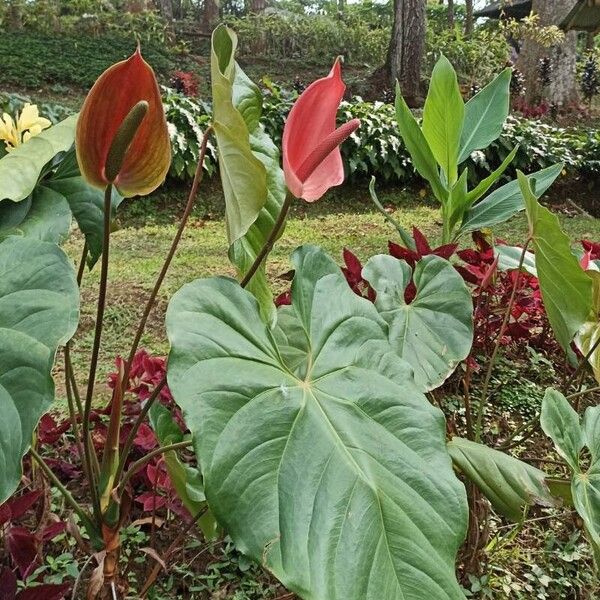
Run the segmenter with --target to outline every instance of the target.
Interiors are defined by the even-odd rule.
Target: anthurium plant
[[[293,251],[291,289],[274,300],[265,267],[293,203],[316,202],[345,179],[339,145],[360,132],[360,121],[335,122],[344,90],[341,60],[300,95],[286,121],[280,153],[261,125],[262,93],[235,61],[236,34],[223,25],[213,31],[211,47],[213,122],[205,131],[197,171],[179,227],[141,315],[139,326],[113,376],[101,444],[93,422],[98,410],[96,378],[107,302],[112,218],[121,198],[147,194],[161,185],[170,166],[169,138],[156,79],[140,50],[103,73],[88,94],[80,114],[15,145],[0,162],[0,359],[0,524],[20,532],[13,522],[36,496],[10,497],[18,487],[26,454],[74,512],[96,563],[86,596],[117,598],[124,593],[119,557],[122,529],[130,520],[134,478],[142,469],[164,492],[163,503],[187,513],[189,524],[209,539],[228,533],[239,550],[264,566],[288,588],[306,600],[464,599],[465,591],[456,575],[457,555],[465,569],[475,569],[485,546],[490,507],[518,527],[535,506],[557,507],[569,501],[580,514],[596,555],[600,546],[598,469],[600,424],[595,407],[579,417],[579,376],[590,362],[598,372],[597,282],[590,251],[579,261],[554,216],[538,200],[561,170],[560,165],[495,188],[509,161],[470,191],[460,164],[497,137],[508,110],[509,71],[504,72],[465,105],[450,63],[442,56],[433,73],[421,125],[417,122],[397,90],[398,126],[416,166],[442,205],[443,245],[435,247],[416,229],[412,236],[387,215],[401,241],[363,264],[347,250],[343,269],[322,249],[305,243]],[[238,276],[201,278],[184,285],[171,299],[165,319],[170,351],[167,364],[156,365],[139,347],[149,316],[185,228],[201,184],[208,137],[216,138],[225,206],[229,258]],[[519,317],[529,309],[522,295],[532,291],[535,308],[542,306],[555,347],[575,364],[566,368],[564,390],[548,390],[540,415],[499,439],[488,427],[492,372],[504,341],[525,328]],[[101,260],[93,342],[86,381],[79,381],[73,367],[71,339],[78,328],[80,286],[86,268]],[[40,449],[39,438],[59,436],[70,428],[90,495],[85,503],[71,494]],[[560,477],[518,459],[508,452],[539,427],[554,441],[568,477]],[[476,248],[458,250],[457,237],[500,223],[523,209],[530,228],[521,248],[505,246],[488,233],[475,233]],[[60,348],[69,413],[66,427],[39,422],[54,400],[53,372]],[[449,378],[457,378],[464,390],[464,420],[448,422],[439,399]],[[86,238],[77,270],[58,244],[69,230],[73,214]],[[139,596],[146,597],[166,563],[152,550],[157,562]],[[476,399],[471,385],[477,360],[486,361]],[[14,589],[14,572],[0,572],[0,581]],[[133,392],[140,401],[132,414],[126,397]],[[170,484],[152,461],[159,455]],[[147,450],[140,459],[130,459],[135,447]],[[49,203],[65,209],[48,214]],[[182,458],[193,450],[195,463]]]

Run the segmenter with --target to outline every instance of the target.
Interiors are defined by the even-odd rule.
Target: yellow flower
[[[0,122],[0,140],[5,141],[6,150],[10,151],[23,143],[27,142],[30,138],[37,135],[43,130],[51,126],[51,122],[47,119],[40,117],[37,106],[26,103],[23,108],[19,116],[18,112],[15,121],[9,114],[4,113]]]

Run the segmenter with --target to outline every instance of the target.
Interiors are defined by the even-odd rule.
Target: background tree
[[[209,33],[213,30],[215,26],[219,19],[219,3],[215,0],[204,0],[204,3],[202,15],[202,27],[204,32]]]
[[[527,36],[524,41],[521,53],[519,57],[518,66],[525,78],[526,91],[526,100],[530,103],[535,103],[543,99],[555,105],[565,105],[577,100],[576,69],[577,41],[577,33],[573,31],[566,34],[564,41],[549,48],[535,37]],[[573,0],[532,0],[532,11],[539,16],[539,27],[546,27],[559,25],[573,7]],[[548,68],[552,71],[548,75],[549,80],[545,81],[545,73],[540,73],[540,68],[545,72]]]
[[[473,4],[473,0],[465,0],[465,7],[466,11],[465,22],[465,33],[468,37],[473,33],[474,25],[474,18],[473,11],[474,13]]]
[[[424,51],[426,27],[426,0],[394,0],[394,18],[391,39],[387,59],[387,67],[392,83],[399,81],[403,95],[409,106],[417,106],[421,103],[420,84],[421,67]]]
[[[454,26],[454,0],[448,0],[448,25],[451,30]]]

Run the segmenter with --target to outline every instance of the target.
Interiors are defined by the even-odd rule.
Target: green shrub
[[[599,173],[600,169],[600,131],[577,128],[561,128],[535,120],[509,115],[501,136],[483,152],[474,152],[470,160],[472,177],[479,177],[497,168],[516,145],[520,148],[504,177],[514,178],[517,169],[529,172],[536,171],[562,161],[568,171]],[[380,102],[366,102],[355,96],[351,101],[342,102],[339,117],[341,123],[357,117],[361,120],[361,126],[341,147],[348,176],[367,177],[374,175],[382,180],[409,183],[417,178],[413,166],[399,134],[393,105]],[[209,121],[210,106],[170,91],[164,96],[168,119],[172,123],[176,120],[176,134],[171,136],[174,142],[172,176],[183,178],[193,175],[197,158],[198,136],[190,122],[202,126]],[[265,78],[262,83],[265,87],[262,120],[268,133],[276,144],[280,147],[284,121],[298,93],[284,89]],[[209,157],[216,159],[210,152]]]
[[[2,56],[2,83],[30,87],[38,87],[48,83],[60,83],[90,87],[101,73],[112,64],[129,56],[135,48],[135,39],[131,36],[125,37],[120,34],[111,34],[100,37],[61,35],[42,35],[37,33],[4,31],[0,37],[0,56]],[[166,50],[159,44],[145,43],[144,48],[144,56],[157,72],[164,74],[173,69],[173,64]]]
[[[336,55],[345,55],[352,64],[362,63],[377,66],[383,63],[390,37],[390,28],[371,26],[358,18],[350,16],[339,19],[321,15],[301,15],[289,13],[271,13],[259,15],[251,15],[241,18],[229,17],[225,20],[238,34],[240,42],[239,51],[241,56],[250,57],[261,56],[278,59],[297,59],[320,64],[329,64]]]
[[[49,119],[54,125],[71,115],[74,111],[66,107],[59,104],[47,102],[37,103],[29,97],[25,95],[17,94],[0,93],[0,113],[6,112],[12,116],[18,111],[21,111],[23,107],[26,103],[37,104],[41,116]]]
[[[505,37],[497,28],[477,28],[469,38],[465,36],[462,27],[457,26],[453,29],[440,29],[428,28],[426,35],[426,54],[424,63],[423,74],[428,76],[432,71],[434,65],[442,52],[455,68],[460,83],[464,85],[475,85],[482,87],[491,81],[495,75],[505,67],[509,58],[509,48]]]

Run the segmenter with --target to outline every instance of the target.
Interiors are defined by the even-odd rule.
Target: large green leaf
[[[417,295],[409,305],[405,303],[404,292],[411,280],[411,268],[406,262],[387,255],[378,255],[370,259],[363,270],[363,276],[377,292],[376,307],[389,326],[389,340],[395,351],[413,367],[417,384],[424,390],[430,390],[440,386],[470,351],[473,337],[472,306],[471,296],[463,280],[449,262],[437,256],[426,256],[417,263],[413,277]]]
[[[490,227],[505,222],[517,213],[525,208],[522,194],[517,180],[513,180],[497,189],[484,199],[471,208],[466,214],[459,232],[461,234],[467,233]],[[534,188],[536,197],[540,198],[552,184],[562,171],[563,165],[557,164],[527,176],[530,181],[535,182]]]
[[[387,340],[387,327],[374,306],[351,291],[340,272],[323,275],[318,249],[303,249],[296,257],[297,268],[292,293],[294,308],[308,339],[309,355],[296,369],[286,362],[269,328],[260,320],[258,301],[230,278],[201,279],[184,286],[172,299],[167,316],[167,328],[172,347],[169,362],[169,385],[194,436],[209,504],[242,552],[261,562],[292,590],[307,600],[464,599],[454,573],[455,556],[466,530],[465,490],[453,473],[445,445],[444,415],[427,401],[414,384],[410,368],[392,350]]]
[[[7,199],[17,202],[26,199],[33,191],[45,165],[51,161],[58,153],[67,151],[74,143],[77,115],[73,115],[35,136],[0,159],[0,200]]]
[[[396,99],[395,103],[396,117],[400,134],[406,147],[409,152],[413,165],[417,171],[431,186],[435,196],[441,203],[445,203],[448,193],[441,181],[436,161],[416,119],[402,96],[399,84],[396,84]]]
[[[480,490],[499,513],[515,522],[522,521],[525,507],[537,504],[544,506],[552,506],[556,503],[549,490],[544,472],[513,457],[484,445],[455,436],[448,444],[448,449],[454,463]]]
[[[581,267],[577,259],[572,253],[568,236],[562,231],[557,217],[539,203],[531,188],[530,181],[519,171],[518,179],[525,202],[526,211],[532,242],[535,252],[535,260],[542,297],[548,318],[557,340],[566,352],[575,335],[586,321],[592,306],[592,281]]]
[[[212,34],[211,66],[213,109],[213,127],[217,138],[219,165],[226,205],[226,221],[228,237],[230,244],[244,236],[250,227],[256,220],[260,211],[264,207],[267,200],[267,178],[265,166],[252,152],[249,129],[242,113],[233,103],[234,85],[237,68],[234,58],[237,42],[237,37],[234,32],[222,24]],[[242,101],[241,110],[246,108]]]
[[[485,148],[500,136],[504,124],[508,115],[510,106],[510,83],[512,72],[511,68],[507,68],[465,104],[464,121],[460,143],[459,164],[468,158],[473,151]]]
[[[0,243],[0,414],[0,504],[13,492],[21,479],[21,459],[29,447],[35,426],[54,399],[54,387],[51,372],[57,347],[67,341],[75,332],[78,320],[79,294],[72,265],[62,250],[54,244],[29,238],[9,237]]]
[[[70,207],[64,196],[46,187],[38,186],[28,198],[21,202],[16,203],[10,200],[0,201],[0,240],[10,235],[15,235],[34,238],[43,241],[59,243],[65,240],[69,233],[72,219]]]
[[[579,416],[562,394],[556,390],[548,388],[543,399],[540,421],[543,430],[553,441],[559,453],[574,471],[579,471],[579,455],[585,444],[584,434],[579,421]]]
[[[443,54],[433,68],[428,94],[424,106],[422,128],[423,134],[435,159],[444,172],[448,186],[452,187],[458,178],[457,169],[460,143],[465,113],[465,106],[460,91],[456,74],[451,64]]]
[[[213,539],[216,535],[217,531],[215,519],[206,504],[202,478],[199,470],[181,461],[179,457],[175,451],[170,451],[163,454],[165,463],[169,477],[178,496],[192,517],[201,513],[202,509],[207,509],[198,520],[198,524],[206,539]],[[161,446],[166,446],[184,441],[184,435],[168,408],[156,401],[151,408],[148,414],[151,425]]]

